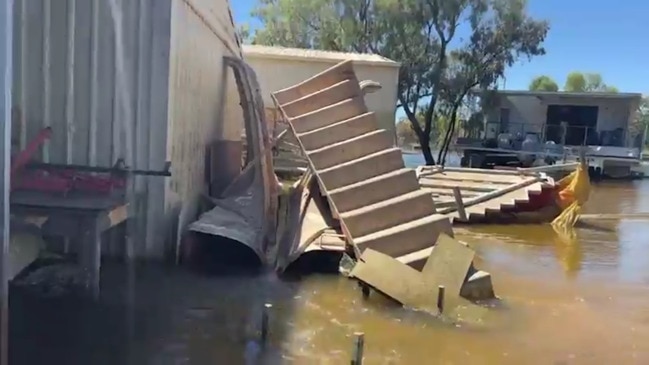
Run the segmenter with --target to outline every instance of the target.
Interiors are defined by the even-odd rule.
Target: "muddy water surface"
[[[497,294],[503,298],[503,305],[495,309],[477,326],[444,324],[426,315],[395,307],[375,296],[364,302],[355,283],[337,276],[313,275],[299,281],[279,281],[272,275],[218,277],[197,275],[180,270],[157,267],[138,267],[135,285],[136,293],[129,303],[124,267],[107,265],[102,280],[102,299],[98,305],[62,298],[45,300],[18,293],[12,297],[12,364],[292,364],[340,364],[349,362],[353,332],[362,331],[366,333],[365,364],[649,364],[649,221],[622,221],[603,224],[594,229],[579,229],[575,240],[558,237],[550,227],[532,226],[496,226],[458,230],[458,237],[470,243],[478,251],[478,266],[492,273]],[[600,213],[649,212],[649,181],[637,182],[602,183],[594,187],[587,211]],[[261,307],[264,302],[273,302],[269,345],[263,356],[256,340]]]

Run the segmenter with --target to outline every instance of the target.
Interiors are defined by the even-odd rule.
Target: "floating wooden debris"
[[[420,186],[430,193],[435,203],[436,213],[448,215],[455,222],[468,222],[477,221],[489,214],[497,214],[514,209],[520,205],[529,204],[534,197],[542,194],[545,189],[554,189],[554,181],[543,172],[516,170],[493,170],[469,168],[458,168],[435,166],[422,166],[417,169]]]
[[[454,313],[459,306],[475,306],[461,296],[463,287],[468,284],[475,254],[473,250],[456,240],[442,233],[421,271],[400,263],[399,261],[372,249],[366,249],[351,273],[351,277],[387,296],[404,306],[438,313],[442,306],[447,313]],[[482,293],[494,293],[490,281],[482,281],[482,285],[489,285]],[[438,295],[440,286],[444,288],[444,302],[440,307]],[[488,299],[486,298],[470,298],[474,299]]]
[[[614,220],[649,220],[649,212],[644,212],[640,213],[622,213],[600,214],[580,214],[578,218],[579,221],[591,221]]]

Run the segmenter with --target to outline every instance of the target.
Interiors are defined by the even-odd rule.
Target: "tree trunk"
[[[435,160],[432,153],[430,146],[430,137],[428,136],[420,136],[419,140],[422,152],[422,154],[425,160],[426,165],[430,166],[435,165]]]

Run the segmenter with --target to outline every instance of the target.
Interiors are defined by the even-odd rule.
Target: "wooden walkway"
[[[393,146],[392,137],[388,131],[379,128],[375,115],[367,109],[351,61],[345,61],[297,85],[274,93],[273,98],[278,108],[289,125],[307,159],[310,169],[318,180],[322,194],[326,196],[347,242],[352,244],[358,257],[368,247],[411,265],[417,265],[427,259],[440,233],[452,234],[451,222],[447,216],[435,213],[436,209],[429,191],[421,189],[414,169],[405,168],[400,149]]]
[[[469,168],[444,168],[436,166],[421,166],[417,170],[418,179],[421,187],[432,195],[437,213],[449,215],[454,222],[470,222],[483,218],[488,214],[497,214],[507,209],[514,208],[518,205],[528,203],[531,196],[541,194],[543,189],[553,188],[555,182],[543,172],[504,170],[493,170]]]

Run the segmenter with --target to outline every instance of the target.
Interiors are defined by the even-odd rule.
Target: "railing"
[[[565,123],[558,124],[510,122],[506,124],[498,122],[487,122],[485,130],[485,138],[496,138],[502,133],[509,133],[515,136],[519,134],[524,137],[526,134],[533,133],[539,136],[540,142],[552,141],[560,145],[578,146],[589,145],[625,147],[629,146],[632,139],[628,139],[628,131],[622,128],[606,131],[598,131],[596,127],[578,126],[570,126]]]

